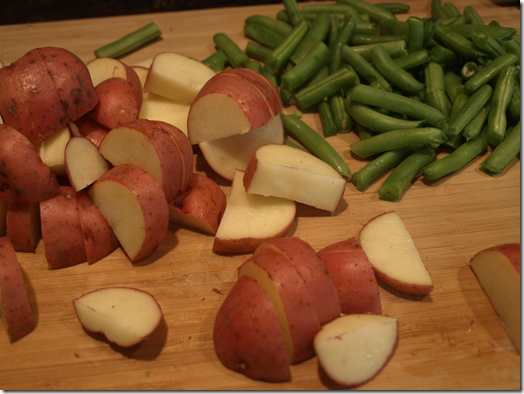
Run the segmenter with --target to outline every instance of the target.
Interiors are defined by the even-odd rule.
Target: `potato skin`
[[[7,220],[7,230],[6,234],[12,242],[15,251],[22,252],[34,253],[40,234],[40,222],[39,203],[12,203],[8,205]]]
[[[34,329],[34,325],[26,288],[20,266],[18,262],[14,248],[9,238],[5,236],[0,238],[0,312],[8,333],[11,342],[15,342],[28,334]]]
[[[272,382],[283,382],[291,380],[291,373],[282,331],[273,305],[268,295],[258,283],[250,277],[244,276],[237,281],[222,304],[216,316],[213,329],[213,339],[216,355],[224,366],[251,379]]]
[[[59,185],[57,179],[50,169],[42,161],[36,149],[26,137],[13,128],[6,125],[0,125],[0,199],[10,203],[29,203],[41,201],[59,192]]]

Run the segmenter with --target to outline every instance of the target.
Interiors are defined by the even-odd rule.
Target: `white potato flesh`
[[[93,84],[95,87],[100,83],[109,78],[118,77],[127,80],[127,71],[124,64],[120,61],[116,59],[103,57],[95,59],[87,63],[87,67],[90,73]]]
[[[61,175],[66,175],[64,152],[67,144],[71,137],[70,129],[68,125],[62,127],[53,134],[40,143],[35,144],[36,147],[42,160],[51,170],[54,174]]]
[[[153,296],[146,292],[132,288],[116,287],[96,290],[74,300],[74,307],[80,322],[87,330],[94,332],[102,332],[108,340],[121,346],[131,346],[148,337],[157,327],[162,317],[162,312],[159,305]]]
[[[106,172],[109,170],[110,166],[108,162],[100,153],[97,147],[88,139],[84,137],[73,137],[69,142],[65,151],[65,157],[67,169],[67,173],[71,184],[76,191],[80,191],[90,185]]]
[[[181,104],[167,98],[145,91],[143,97],[143,102],[139,118],[144,119],[164,121],[177,127],[187,136],[187,120],[190,107],[188,104]]]

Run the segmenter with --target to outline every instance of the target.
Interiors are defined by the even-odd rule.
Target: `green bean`
[[[248,41],[244,52],[251,58],[261,61],[264,61],[267,56],[271,53],[272,49],[268,47],[261,45],[255,43],[251,41]]]
[[[309,85],[315,84],[316,83],[326,78],[330,75],[329,70],[329,65],[326,64],[321,68],[313,75],[309,81]]]
[[[104,57],[119,58],[143,46],[159,37],[162,33],[161,31],[155,23],[149,23],[149,24],[115,41],[109,44],[95,50],[94,53],[97,58]]]
[[[513,28],[505,27],[494,26],[484,25],[463,24],[461,25],[455,25],[448,27],[453,31],[468,39],[472,39],[472,32],[483,32],[491,36],[497,40],[504,40],[502,41],[510,40],[514,37],[517,32],[517,30]]]
[[[386,152],[382,154],[368,163],[352,176],[352,182],[359,191],[363,190],[372,182],[387,171],[397,165],[415,150],[420,149],[419,147],[408,146]]]
[[[484,51],[489,55],[491,59],[495,59],[500,56],[506,53],[505,49],[499,42],[489,35],[485,33],[478,31],[480,32],[472,32],[472,39],[475,45],[477,45],[480,49]]]
[[[387,19],[380,22],[379,25],[380,30],[388,34],[407,37],[409,34],[409,26],[408,22],[400,21],[396,19]]]
[[[350,42],[351,46],[368,45],[379,45],[383,43],[400,41],[407,38],[403,36],[389,35],[373,35],[355,34],[352,38]]]
[[[231,38],[224,33],[218,33],[213,36],[213,40],[216,45],[218,49],[222,50],[228,58],[232,66],[236,68],[239,67],[243,67],[250,61],[249,57],[245,54]]]
[[[489,173],[493,173],[497,174],[503,172],[509,164],[520,152],[521,138],[520,121],[506,132],[506,136],[502,142],[497,146],[495,148],[485,161],[483,161],[480,165],[483,170]]]
[[[407,70],[423,65],[427,63],[431,60],[430,52],[426,49],[422,49],[422,50],[410,53],[404,56],[393,59],[394,63],[396,63],[401,69]]]
[[[424,84],[415,79],[413,75],[403,69],[394,62],[385,50],[383,46],[376,46],[371,53],[371,58],[374,66],[386,79],[389,83],[401,89],[402,91],[410,93],[415,93],[424,89]]]
[[[329,104],[333,115],[335,125],[338,133],[346,133],[350,131],[352,125],[352,121],[349,115],[345,109],[344,103],[344,99],[340,91],[331,95],[328,99]]]
[[[380,198],[389,201],[397,201],[407,186],[420,171],[422,168],[435,161],[437,156],[435,149],[426,148],[417,151],[411,154],[399,163],[386,179],[379,189],[378,192]]]
[[[489,112],[487,124],[488,126],[488,141],[491,146],[498,146],[503,139],[506,131],[507,120],[506,116],[506,112],[513,93],[515,78],[517,74],[517,70],[515,66],[509,66],[503,68],[500,73],[493,93],[493,97],[491,101],[491,108]]]
[[[376,133],[371,130],[363,125],[358,123],[355,123],[360,140],[363,140],[371,137],[374,135],[376,135]]]
[[[221,50],[217,50],[211,55],[202,61],[202,64],[203,63],[212,69],[217,73],[224,70],[227,66],[229,63],[229,59],[225,53],[225,52]]]
[[[336,72],[340,67],[342,60],[341,53],[343,48],[350,40],[353,37],[356,25],[355,19],[350,15],[346,19],[344,23],[341,27],[335,39],[331,44],[329,48],[330,50],[330,73]]]
[[[244,25],[244,34],[248,37],[256,41],[261,44],[273,49],[280,45],[284,41],[285,37],[280,34],[261,25],[249,23]]]
[[[471,120],[465,127],[462,134],[466,140],[468,140],[475,137],[479,134],[486,123],[490,108],[491,105],[489,100],[482,108]]]
[[[448,2],[446,3],[444,3],[442,7],[444,12],[449,16],[460,16],[461,14],[457,7],[453,4]]]
[[[288,24],[291,24],[287,11],[284,9],[282,10],[280,10],[276,15],[276,19],[277,19],[284,22]]]
[[[510,53],[506,53],[486,65],[465,83],[464,87],[467,92],[472,93],[478,89],[485,84],[498,76],[502,68],[512,65],[518,61],[518,57]]]
[[[483,152],[488,147],[487,136],[487,127],[485,127],[478,136],[467,141],[460,145],[452,152],[446,156],[437,160],[422,168],[420,172],[427,180],[436,180],[459,170],[472,160]]]
[[[249,61],[244,67],[251,70],[255,71],[261,74],[262,70],[262,65],[260,62],[256,61]]]
[[[294,52],[307,33],[308,29],[308,25],[304,20],[296,25],[291,33],[285,38],[283,42],[279,45],[266,57],[264,66],[268,72],[276,72],[283,66]]]
[[[385,9],[394,14],[408,13],[411,7],[407,4],[401,3],[376,3],[375,5],[381,8]]]
[[[300,62],[307,54],[314,45],[319,42],[323,42],[327,36],[329,32],[331,24],[331,19],[328,13],[324,12],[320,12],[315,18],[313,22],[311,27],[302,41],[291,56],[290,55],[290,60],[296,64]]]
[[[449,71],[444,74],[444,81],[445,89],[446,93],[452,104],[454,103],[457,95],[460,90],[463,89],[462,78],[456,74],[452,71]]]
[[[447,124],[444,115],[436,109],[428,105],[410,98],[393,93],[374,88],[362,84],[354,87],[348,96],[353,100],[372,106],[377,106],[420,120],[425,120],[431,126],[442,128],[445,132],[447,129]]]
[[[337,129],[331,109],[330,104],[326,100],[322,100],[318,105],[318,111],[322,127],[324,137],[326,138],[334,135],[337,133]]]
[[[450,26],[455,25],[462,25],[466,23],[467,19],[465,16],[461,15],[457,16],[456,16],[453,21],[449,24]]]
[[[294,116],[282,114],[282,117],[285,130],[289,134],[315,156],[332,166],[338,173],[348,181],[351,181],[351,172],[347,164],[329,142],[328,142],[318,133],[301,120]]]
[[[340,26],[338,22],[338,20],[335,15],[330,15],[331,23],[329,32],[328,37],[328,47],[332,47],[336,41],[339,32]]]
[[[427,104],[437,109],[444,114],[445,118],[448,119],[451,113],[452,105],[446,94],[445,88],[444,71],[441,65],[438,63],[431,61],[424,66],[424,70],[426,89],[426,97],[425,97]]]
[[[283,73],[281,77],[281,82],[286,89],[290,90],[294,90],[296,89],[312,77],[322,66],[326,64],[329,58],[330,51],[327,45],[322,42],[318,42],[302,60],[289,70]]]
[[[521,107],[520,94],[520,83],[518,78],[515,79],[514,87],[511,99],[508,105],[508,110],[510,113],[512,115],[520,118],[520,111]]]
[[[282,2],[289,18],[290,22],[290,23],[293,27],[297,27],[301,22],[305,22],[297,2],[296,0],[282,0]]]
[[[383,133],[395,130],[410,129],[415,129],[420,127],[425,122],[421,120],[416,121],[412,120],[408,120],[397,118],[381,113],[370,107],[352,100],[345,99],[345,106],[346,110],[351,117],[355,121],[376,133]]]
[[[429,127],[427,128],[419,128],[408,130],[395,130],[373,136],[373,137],[365,140],[356,142],[350,145],[350,151],[362,159],[380,153],[404,147],[416,145],[439,145],[447,141],[447,136],[442,130],[435,128]]]
[[[435,34],[436,39],[441,42],[444,46],[453,51],[467,58],[476,59],[483,56],[487,56],[487,54],[479,49],[470,41],[465,37],[457,32],[451,29],[451,27],[438,22]]]
[[[380,43],[376,44],[370,44],[364,45],[352,46],[351,49],[363,57],[368,61],[371,61],[371,57],[370,53],[376,46],[381,45],[384,47],[392,59],[402,56],[407,55],[407,49],[405,40],[399,40],[397,41]]]
[[[389,83],[366,59],[352,49],[347,45],[342,48],[341,55],[342,59],[352,66],[357,74],[367,80],[371,84],[379,88],[384,90],[391,91],[392,89]]]
[[[369,15],[370,19],[379,22],[385,19],[391,19],[396,18],[394,14],[387,10],[368,2],[361,0],[338,0],[337,3],[348,4],[354,8],[360,13]]]
[[[467,80],[471,78],[479,70],[479,66],[475,62],[471,61],[464,63],[461,69],[461,77],[463,80]]]
[[[422,50],[423,49],[424,35],[424,22],[421,18],[410,16],[407,20],[409,27],[408,52],[410,53]]]
[[[277,90],[279,89],[279,85],[278,80],[276,74],[272,73],[269,73],[264,70],[262,66],[262,70],[260,72],[263,76],[267,78]]]
[[[447,48],[440,45],[434,45],[430,51],[432,60],[447,65],[455,65],[457,62],[457,57],[455,53],[451,50]]]
[[[309,12],[314,12],[316,13],[325,12],[346,15],[352,15],[357,22],[363,22],[358,11],[353,7],[347,4],[304,4],[302,7],[302,13]]]
[[[493,90],[490,85],[484,85],[483,87],[471,95],[463,105],[450,118],[448,124],[449,126],[448,133],[451,137],[460,134],[464,128],[483,107],[493,94]]]
[[[455,115],[460,109],[467,101],[471,95],[465,91],[466,90],[462,87],[463,88],[458,89],[455,99],[453,103],[452,113],[451,113],[450,117],[454,117]]]
[[[476,11],[471,5],[469,5],[464,8],[463,14],[467,17],[468,21],[468,23],[478,25],[484,25],[484,23],[482,19]]]
[[[255,14],[246,18],[245,22],[246,24],[251,23],[262,25],[269,29],[273,30],[282,35],[286,36],[291,33],[293,27],[289,24],[280,20],[263,15]]]
[[[332,74],[321,80],[302,89],[295,94],[295,98],[302,109],[305,109],[319,102],[325,98],[344,88],[352,86],[359,83],[357,75],[346,68],[341,68],[336,73]]]
[[[511,53],[518,57],[520,61],[521,48],[520,50],[520,43],[518,43],[512,40],[506,40],[504,41],[499,41],[506,51],[506,52]]]
[[[284,144],[301,150],[307,152],[308,152],[305,148],[291,140],[287,138],[284,139]]]
[[[281,82],[280,85],[278,89],[280,88],[279,93],[279,95],[284,105],[286,105],[295,97],[296,91],[297,90],[293,90],[287,89]],[[289,71],[294,67],[294,64],[291,62],[289,60],[283,68],[283,72],[284,74]],[[263,66],[262,73],[263,73],[267,72]]]
[[[446,14],[442,8],[441,1],[442,0],[431,0],[431,16],[437,19],[441,19],[446,17]]]

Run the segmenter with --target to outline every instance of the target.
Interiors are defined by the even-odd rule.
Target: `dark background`
[[[11,0],[7,5],[5,1],[0,2],[0,25],[34,23],[38,22],[111,16],[174,11],[249,5],[273,4],[280,3],[280,0]]]

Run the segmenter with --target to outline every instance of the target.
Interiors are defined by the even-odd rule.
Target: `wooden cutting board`
[[[41,241],[35,253],[18,253],[37,326],[33,333],[11,345],[5,330],[0,328],[0,389],[44,390],[183,389],[235,389],[322,390],[335,387],[321,374],[315,358],[292,368],[293,379],[290,383],[274,384],[252,381],[223,367],[215,355],[212,340],[212,330],[215,314],[236,279],[237,268],[249,255],[224,256],[211,253],[213,237],[171,225],[166,239],[151,257],[132,265],[120,249],[95,265],[84,264],[52,272],[47,266]],[[435,390],[520,389],[520,359],[468,264],[471,257],[483,248],[503,243],[520,241],[520,161],[516,158],[502,177],[496,179],[481,172],[478,167],[489,151],[455,174],[435,182],[416,179],[399,202],[392,203],[378,199],[377,191],[384,176],[361,193],[348,183],[343,202],[336,213],[330,214],[299,204],[296,218],[288,234],[302,238],[317,250],[329,244],[357,235],[363,224],[381,212],[395,210],[405,223],[434,282],[434,291],[426,298],[404,295],[381,283],[380,290],[384,313],[399,318],[400,340],[393,358],[379,376],[359,388],[373,390]],[[128,64],[134,64],[163,51],[174,51],[203,60],[214,51],[212,35],[224,31],[244,49],[248,40],[242,35],[245,17],[255,13],[273,16],[284,6],[272,5],[32,24],[0,26],[0,59],[7,65],[38,45],[66,47],[87,62],[94,58],[93,50],[153,21],[162,29],[162,39],[124,58]],[[107,286],[133,286],[150,292],[159,300],[165,316],[161,326],[148,341],[127,350],[110,345],[100,336],[87,334],[80,326],[72,306],[73,299],[88,291]],[[501,3],[485,0],[460,0],[453,3],[461,10],[471,3],[487,23],[493,19],[520,30],[520,12],[518,3]],[[354,173],[367,163],[349,154],[348,145],[359,138],[354,132],[329,138]],[[430,1],[405,0],[411,7],[410,15],[430,16]],[[211,175],[229,194],[229,183],[215,176],[197,152],[195,171]],[[320,131],[318,115],[306,112],[303,120]],[[293,113],[295,108],[290,106],[285,112]],[[402,20],[408,19],[406,14],[397,16]]]

